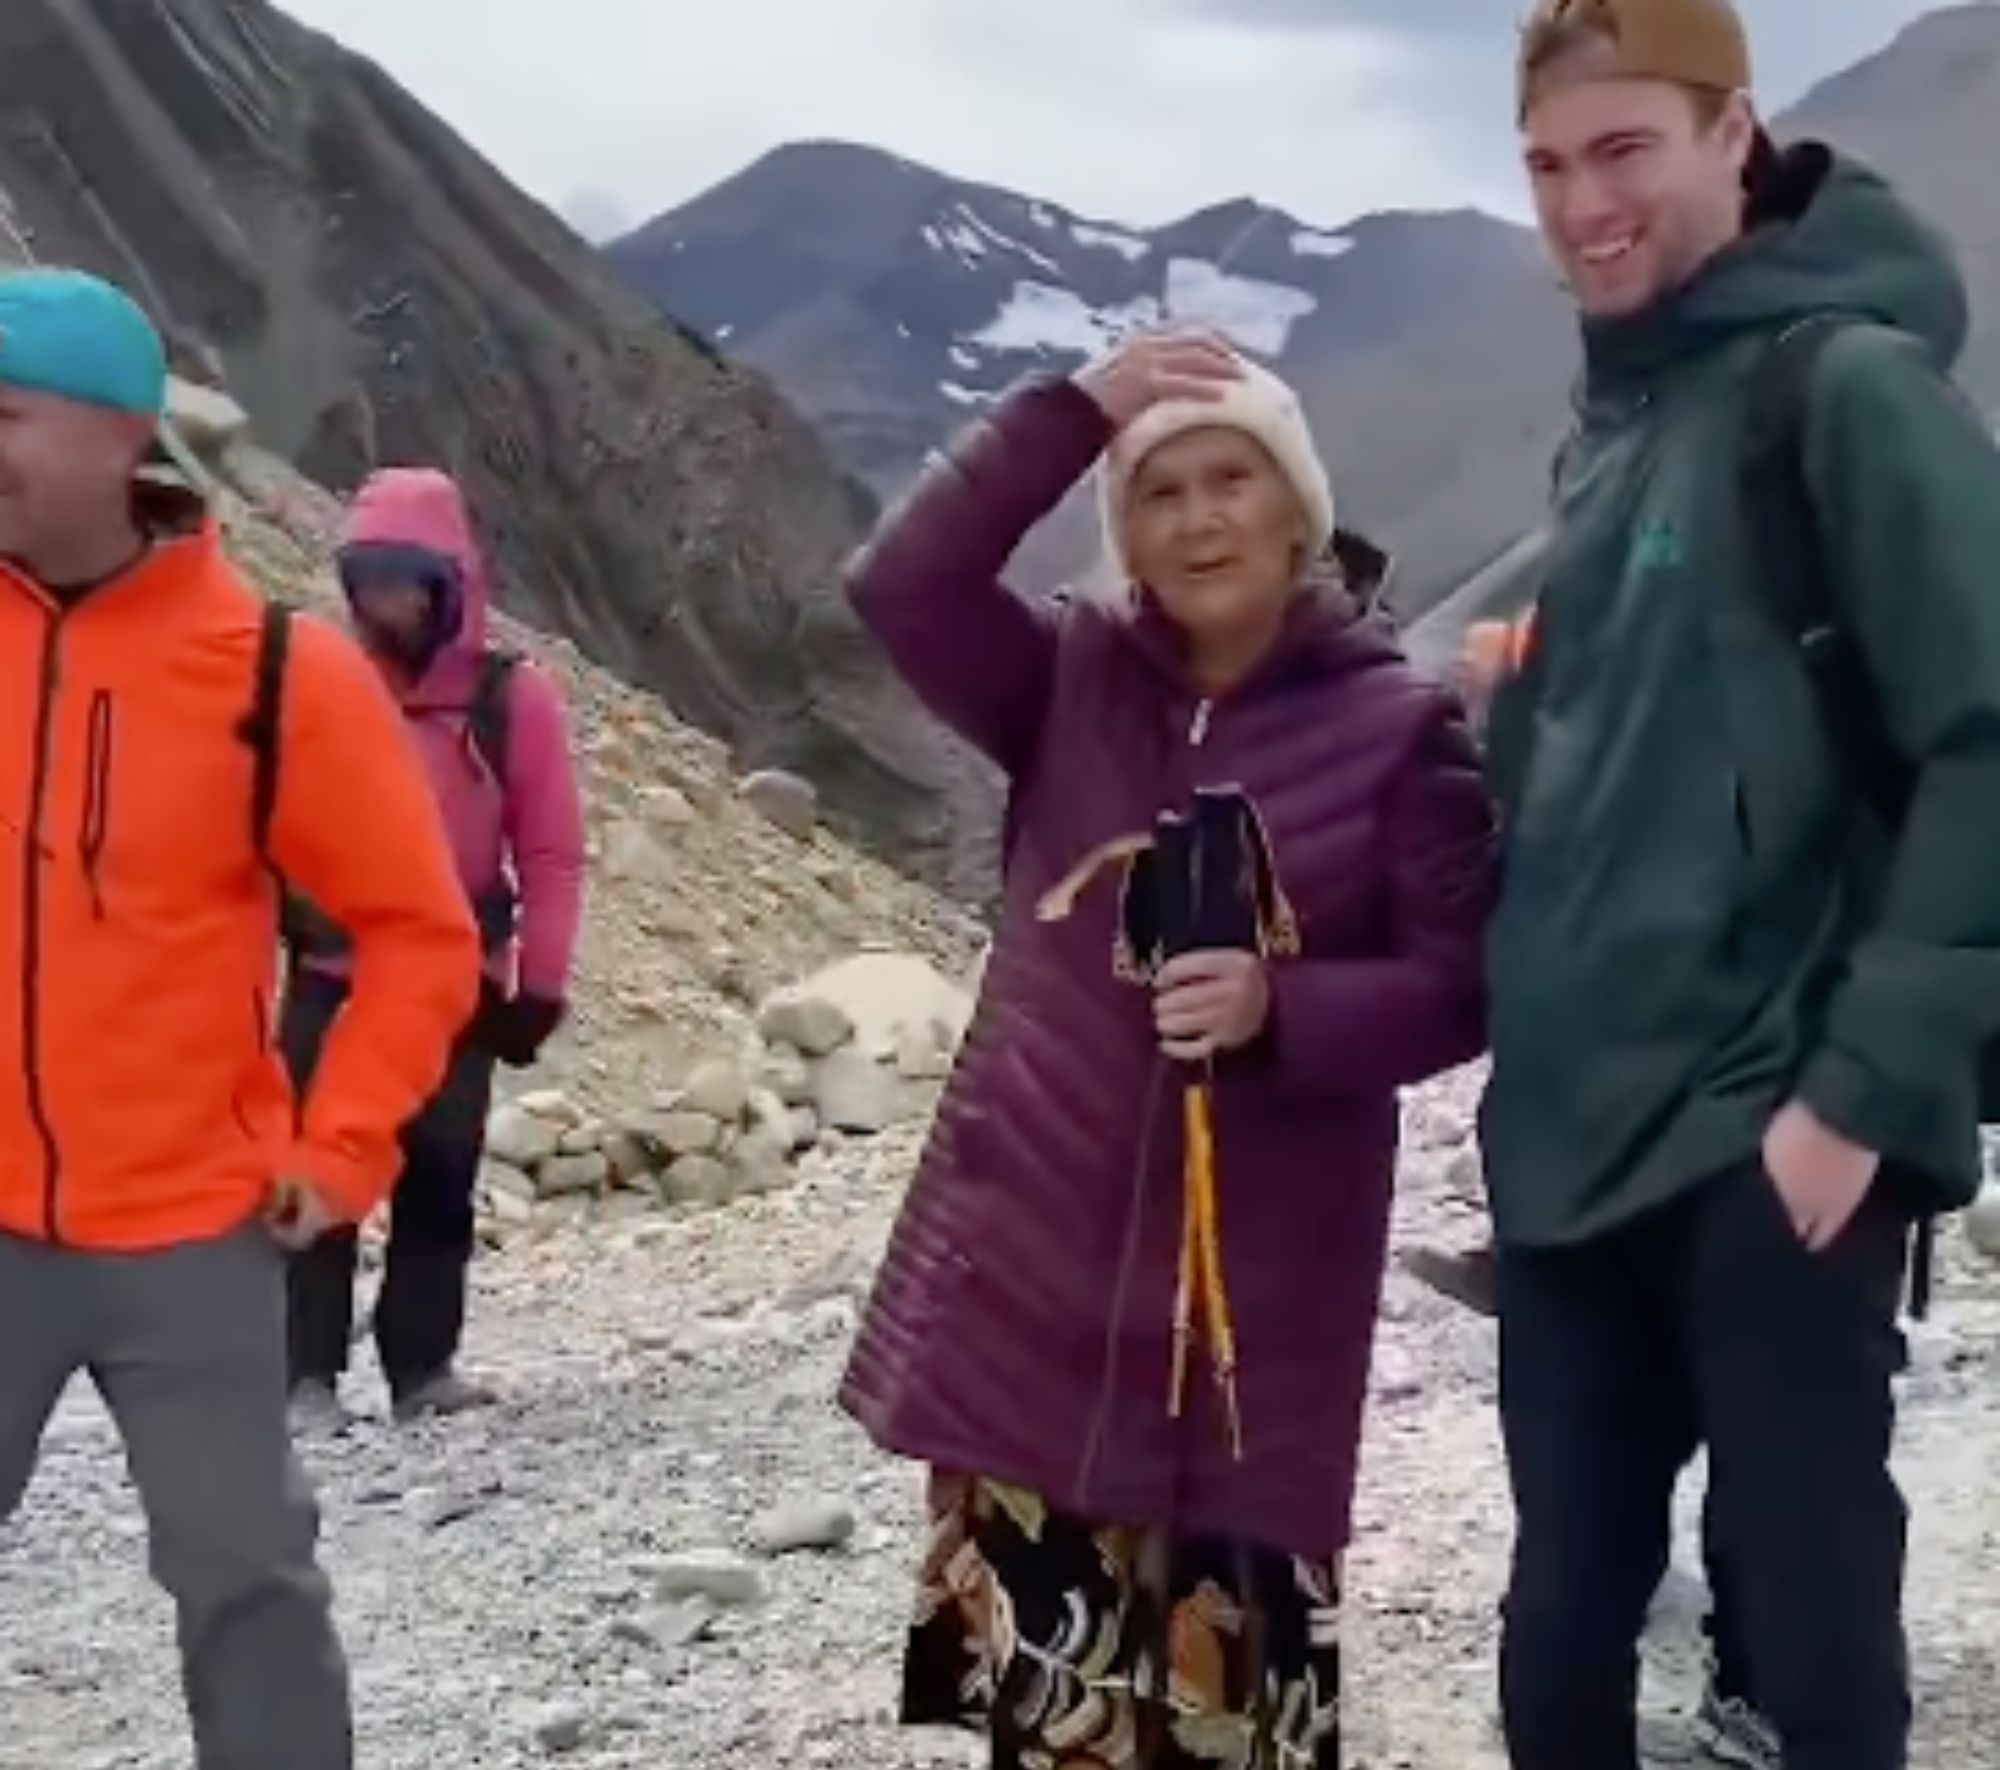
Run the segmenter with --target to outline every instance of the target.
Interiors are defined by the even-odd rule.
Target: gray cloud
[[[377,58],[518,180],[549,201],[640,217],[682,201],[783,140],[824,136],[870,141],[961,175],[1002,183],[1113,219],[1156,222],[1210,201],[1251,194],[1330,224],[1372,207],[1481,205],[1519,212],[1510,100],[1513,29],[1529,0],[728,0],[382,0],[289,0],[301,16]],[[1775,103],[1885,42],[1926,0],[1747,0]]]
[[[1525,9],[1513,0],[1169,0],[1175,10],[1237,25],[1304,31],[1363,28],[1410,35],[1437,33],[1475,40],[1509,32]]]
[[[1166,0],[1171,10],[1220,22],[1293,31],[1359,31],[1453,46],[1464,63],[1484,67],[1504,55],[1531,0]],[[1901,27],[1929,8],[1920,0],[1738,0],[1753,38],[1763,88],[1774,107],[1793,102],[1812,82],[1882,45]]]

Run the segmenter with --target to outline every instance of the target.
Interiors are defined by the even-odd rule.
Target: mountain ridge
[[[1474,208],[1380,211],[1329,228],[1239,197],[1150,228],[1123,225],[854,144],[798,143],[773,150],[736,176],[606,248],[613,265],[639,289],[727,350],[763,367],[825,434],[836,454],[883,496],[894,496],[924,456],[1021,373],[1070,369],[1131,326],[1170,315],[1218,325],[1297,384],[1350,515],[1398,556],[1397,605],[1412,617],[1504,555],[1539,513],[1577,367],[1574,321],[1532,231]],[[1964,374],[1980,399],[2000,404],[2000,203],[1980,170],[2000,154],[2000,5],[1953,7],[1913,22],[1879,53],[1821,83],[1773,125],[1782,138],[1817,133],[1875,163],[1951,233],[1965,262],[1978,319]],[[1085,499],[1077,498],[1031,538],[1017,565],[1023,581],[1043,589],[1083,568],[1094,546]]]
[[[814,778],[843,827],[939,878],[949,873],[966,795],[935,732],[854,620],[837,588],[840,562],[874,517],[874,501],[767,379],[638,298],[552,211],[526,196],[375,64],[260,0],[9,0],[0,20],[0,212],[23,252],[99,270],[132,288],[169,335],[185,372],[230,386],[264,443],[319,481],[348,490],[374,465],[411,460],[448,467],[466,483],[499,566],[503,600],[734,746],[745,766],[787,766]]]
[[[1490,459],[1458,444],[1465,418],[1489,403],[1492,366],[1520,399],[1537,383],[1558,390],[1537,421],[1556,423],[1571,337],[1556,311],[1531,312],[1547,276],[1532,240],[1514,225],[1469,210],[1384,212],[1335,231],[1244,198],[1209,205],[1153,230],[1130,228],[989,185],[962,183],[890,153],[849,144],[800,143],[773,150],[742,173],[608,249],[614,266],[700,332],[770,372],[824,431],[837,454],[883,496],[894,496],[926,453],[1025,372],[1073,366],[1129,329],[1171,316],[1211,323],[1288,371],[1314,413],[1352,415],[1321,427],[1334,472],[1365,521],[1386,527],[1407,575],[1449,580],[1474,567],[1491,547],[1479,524],[1416,523],[1409,496],[1417,484],[1456,483],[1471,507],[1533,491],[1518,449]],[[1394,459],[1381,459],[1366,444],[1394,390],[1383,386],[1377,363],[1390,356],[1430,363],[1426,396],[1439,421]],[[1071,574],[1092,545],[1085,499],[1074,499],[1023,551],[1025,575],[1044,584]],[[1482,290],[1482,312],[1467,312],[1448,292],[1468,281]]]

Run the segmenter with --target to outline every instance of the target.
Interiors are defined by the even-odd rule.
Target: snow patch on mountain
[[[1157,321],[1160,311],[1158,301],[1148,295],[1122,307],[1094,308],[1069,289],[1029,280],[1018,282],[996,318],[965,342],[994,351],[1065,354],[1084,357],[1095,355],[1132,331]]]
[[[1130,262],[1137,262],[1145,257],[1152,248],[1148,241],[1126,232],[1082,222],[1074,222],[1070,229],[1071,236],[1084,248],[1116,251]]]
[[[1353,249],[1354,241],[1346,236],[1303,229],[1294,233],[1291,240],[1292,251],[1298,256],[1334,259],[1344,256]]]
[[[1270,358],[1286,350],[1294,324],[1317,311],[1317,299],[1304,291],[1289,286],[1231,274],[1203,260],[1175,259],[1168,266],[1165,295],[1165,316],[1172,320],[1213,327],[1244,349]]]
[[[1213,328],[1247,351],[1272,358],[1283,353],[1295,324],[1318,309],[1314,296],[1290,286],[1234,275],[1204,260],[1177,258],[1168,264],[1162,296],[1144,295],[1124,304],[1094,308],[1069,289],[1034,280],[1020,280],[994,319],[962,343],[991,351],[1095,355],[1136,330],[1168,320]]]
[[[1059,276],[1063,274],[1062,268],[1041,251],[1007,234],[982,218],[966,204],[962,202],[955,205],[957,216],[993,246],[1022,256],[1050,275]]]

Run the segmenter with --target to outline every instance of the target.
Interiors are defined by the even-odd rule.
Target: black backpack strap
[[[1893,742],[1863,655],[1842,626],[1833,600],[1832,567],[1805,472],[1806,422],[1813,376],[1826,346],[1841,333],[1867,321],[1847,313],[1827,312],[1796,321],[1768,345],[1755,371],[1750,391],[1744,489],[1757,554],[1755,580],[1769,613],[1798,648],[1815,687],[1829,733],[1847,777],[1885,825],[1900,824],[1912,790],[1911,771]]]
[[[509,775],[511,724],[509,685],[516,669],[522,661],[519,654],[496,648],[482,653],[466,713],[467,725],[474,744],[489,770],[504,788]]]
[[[1935,1291],[1937,1218],[1926,1214],[1917,1220],[1914,1231],[1909,1282],[1909,1310],[1913,1320],[1922,1321],[1928,1320]]]
[[[276,810],[280,775],[283,702],[290,646],[293,609],[274,600],[265,604],[262,612],[254,672],[252,705],[241,727],[241,736],[253,753],[251,826],[255,850],[270,866],[269,837]]]

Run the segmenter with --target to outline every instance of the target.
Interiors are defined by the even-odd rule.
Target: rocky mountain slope
[[[955,787],[934,732],[890,679],[837,595],[837,564],[871,519],[872,501],[764,380],[657,317],[561,222],[519,192],[377,68],[260,0],[9,0],[0,10],[0,238],[45,260],[79,262],[128,283],[171,330],[183,366],[229,383],[269,447],[339,489],[379,462],[446,464],[470,483],[504,564],[504,600],[734,746],[744,762],[790,765],[816,779],[837,811],[897,856],[940,868],[950,847]]]
[[[922,956],[950,974],[964,971],[980,935],[967,913],[820,829],[788,834],[743,796],[737,765],[721,742],[674,718],[657,699],[586,660],[573,643],[503,619],[503,638],[553,672],[569,702],[586,805],[592,870],[571,1023],[553,1046],[536,1079],[592,1113],[649,1107],[685,1078],[701,1057],[742,1043],[767,997],[845,956],[869,948]],[[240,444],[230,451],[216,493],[232,554],[266,593],[323,613],[337,613],[340,593],[324,565],[340,511],[337,500],[265,451]]]
[[[1070,367],[1133,325],[1171,316],[1215,325],[1274,362],[1301,387],[1353,518],[1388,542],[1399,556],[1396,600],[1411,615],[1498,558],[1538,511],[1575,361],[1572,325],[1534,241],[1525,231],[1474,213],[1372,216],[1330,232],[1245,201],[1155,231],[1120,228],[863,149],[811,143],[785,149],[609,248],[611,260],[635,285],[728,350],[767,370],[820,426],[844,461],[885,491],[995,390],[1028,369]],[[1936,13],[1779,122],[1780,134],[1819,133],[1877,162],[1949,229],[1964,254],[1981,316],[1981,338],[1967,368],[1973,390],[2000,405],[2000,200],[1988,171],[2000,150],[2000,5]],[[1082,563],[1087,534],[1073,509],[1022,560],[1023,576],[1044,583]]]

